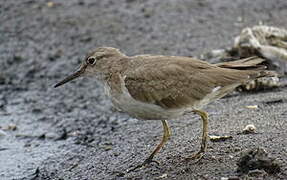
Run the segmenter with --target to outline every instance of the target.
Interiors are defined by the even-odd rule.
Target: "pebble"
[[[244,128],[242,132],[245,134],[255,133],[256,129],[255,125],[251,124],[248,125]]]

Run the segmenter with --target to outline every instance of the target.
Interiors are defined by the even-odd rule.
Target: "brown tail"
[[[264,62],[266,60],[258,57],[253,56],[255,57],[251,57],[238,60],[234,61],[225,62],[221,63],[217,63],[216,66],[223,68],[233,69],[242,70],[261,70],[266,69],[266,66],[263,64]]]
[[[278,74],[276,72],[272,71],[264,70],[268,67],[264,65],[265,59],[264,59],[257,57],[250,57],[248,58],[242,59],[234,61],[225,62],[216,64],[216,66],[223,68],[233,69],[240,70],[248,70],[253,73],[250,73],[250,79],[254,79],[262,77],[271,77],[278,76]]]

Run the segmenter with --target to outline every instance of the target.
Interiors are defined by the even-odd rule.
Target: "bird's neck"
[[[123,77],[123,73],[128,70],[128,69],[130,65],[130,59],[126,56],[121,57],[123,58],[117,59],[110,59],[110,63],[106,66],[106,70],[102,77],[105,84],[107,84],[110,88],[112,92],[117,93],[121,93],[121,85]]]
[[[95,75],[96,73],[98,79],[103,81],[107,81],[112,75],[117,74],[121,74],[126,71],[129,65],[129,58],[126,56],[117,56],[113,57],[109,57],[109,58],[99,62],[97,69],[95,72]]]

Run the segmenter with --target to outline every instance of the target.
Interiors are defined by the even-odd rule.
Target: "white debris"
[[[4,131],[0,129],[0,138],[2,136],[6,136],[7,135]]]
[[[245,134],[255,133],[256,129],[256,127],[252,124],[247,125],[245,128],[244,128],[242,132]]]
[[[249,105],[244,107],[248,108],[246,109],[258,109],[258,105]]]

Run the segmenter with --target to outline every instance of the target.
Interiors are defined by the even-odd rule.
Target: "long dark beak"
[[[83,75],[87,66],[88,65],[81,65],[81,67],[75,72],[64,79],[58,83],[54,85],[54,88],[58,87],[64,84],[77,78]]]

